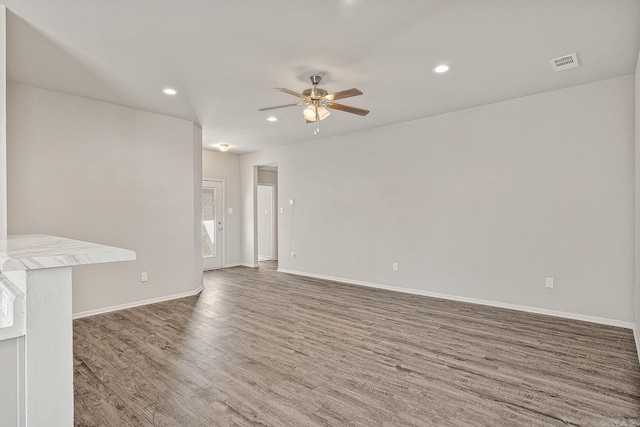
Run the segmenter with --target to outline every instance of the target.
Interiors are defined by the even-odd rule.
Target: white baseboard
[[[356,285],[424,296],[443,299],[489,306],[558,317],[589,322],[606,325],[620,327],[637,331],[634,323],[573,313],[564,312],[539,308],[499,302],[439,293],[409,288],[399,287],[348,279],[317,274],[284,269],[279,269],[276,271],[290,274],[333,281]],[[636,344],[638,345],[638,336],[636,334]]]
[[[640,333],[638,328],[639,328],[638,324],[636,324],[633,329],[636,347],[638,358],[640,363]]]
[[[145,300],[103,308],[81,312],[75,313],[72,316],[73,320],[82,318],[115,311],[141,306],[147,305],[170,300],[193,296],[199,294],[204,288],[203,284],[200,287],[193,291],[176,294]]]
[[[241,266],[249,267],[254,268],[259,266],[257,265],[255,265],[243,263],[229,263],[231,264],[226,264],[222,267],[211,269],[203,270],[204,272],[211,271],[219,270],[222,268],[229,268]]]

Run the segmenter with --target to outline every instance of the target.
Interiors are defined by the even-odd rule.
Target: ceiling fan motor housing
[[[319,84],[322,79],[322,77],[317,75],[312,75],[314,76],[310,76],[309,78],[313,85],[315,85]]]

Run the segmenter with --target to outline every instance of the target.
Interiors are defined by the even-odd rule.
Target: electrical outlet
[[[147,272],[142,272],[141,275],[141,282],[147,282],[148,278]]]
[[[393,272],[394,271],[398,271],[398,263],[396,262],[395,261],[392,265]]]
[[[296,254],[295,252],[291,252],[291,258],[294,259],[296,258]]]
[[[280,207],[279,210],[281,214],[284,213],[284,207]]]
[[[546,288],[554,288],[554,278],[546,278]]]

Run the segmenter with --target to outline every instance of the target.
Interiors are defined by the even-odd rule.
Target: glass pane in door
[[[216,211],[215,207],[216,199],[215,188],[202,188],[202,243],[203,257],[216,257],[216,235],[215,231],[216,227]]]

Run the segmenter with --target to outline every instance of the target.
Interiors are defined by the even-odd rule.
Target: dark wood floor
[[[612,327],[298,277],[275,272],[273,263],[261,263],[261,269],[239,267],[205,273],[206,291],[197,296],[81,319],[74,322],[75,420],[77,426],[527,426],[623,426],[640,425],[640,369],[631,331]]]

